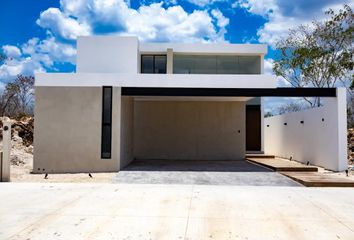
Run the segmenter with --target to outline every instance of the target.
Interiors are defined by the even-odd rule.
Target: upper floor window
[[[178,74],[261,74],[261,58],[258,56],[244,56],[210,55],[174,55],[173,62],[173,73]]]
[[[141,58],[141,73],[149,73],[166,74],[166,63],[167,59],[166,55],[142,55]]]

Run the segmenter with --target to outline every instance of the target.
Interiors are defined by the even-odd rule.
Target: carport
[[[205,164],[201,171],[210,171],[218,165],[227,166],[220,171],[234,171],[237,167],[237,161],[243,161],[246,153],[246,113],[245,101],[255,97],[323,97],[337,101],[337,90],[333,88],[244,88],[181,88],[129,87],[123,87],[121,91],[122,96],[121,113],[121,170],[128,166],[127,169],[145,168],[149,171],[166,171],[170,168],[174,169],[177,165],[180,171],[188,171],[189,167],[195,170],[196,166]],[[333,105],[334,111],[340,107],[338,101]],[[264,125],[262,116],[260,117],[262,129],[269,127]],[[231,161],[235,163],[235,168],[225,161]],[[187,161],[194,161],[193,165]],[[128,165],[133,161],[132,165]]]

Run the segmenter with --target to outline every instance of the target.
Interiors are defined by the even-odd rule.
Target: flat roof
[[[223,42],[215,42],[217,43],[209,42],[187,43],[148,43],[139,41],[136,36],[80,36],[78,39],[78,46],[80,46],[80,42],[83,42],[91,40],[95,40],[104,39],[112,43],[117,42],[120,40],[126,40],[130,41],[134,43],[138,42],[138,51],[141,53],[166,53],[168,48],[173,49],[173,53],[188,54],[210,54],[233,55],[263,55],[267,54],[267,50],[268,46],[265,44],[238,44]]]
[[[171,88],[137,87],[122,87],[122,95],[127,96],[197,96],[220,97],[337,97],[336,88],[268,88]]]
[[[240,44],[218,43],[139,43],[139,49],[140,53],[160,53],[166,52],[169,48],[173,50],[174,53],[187,54],[211,54],[234,55],[263,55],[267,54],[267,45],[263,44]]]

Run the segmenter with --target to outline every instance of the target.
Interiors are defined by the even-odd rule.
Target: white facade
[[[140,56],[146,54],[167,54],[167,49],[172,49],[173,54],[204,55],[210,55],[259,56],[262,60],[267,51],[266,45],[258,44],[152,44],[146,44],[139,43],[136,37],[79,37],[77,45],[77,70],[75,74],[57,73],[38,73],[36,76],[36,86],[100,86],[104,85],[121,87],[186,87],[219,88],[276,88],[276,78],[272,76],[260,74],[243,74],[231,75],[225,74],[221,75],[209,74],[198,75],[190,74],[140,74]],[[259,72],[264,72],[263,63]]]
[[[140,43],[136,37],[82,37],[78,38],[77,69],[76,73],[36,73],[35,145],[34,172],[83,172],[118,171],[135,159],[232,160],[240,160],[244,158],[248,142],[246,133],[253,129],[246,126],[248,108],[257,110],[260,119],[252,123],[258,125],[256,152],[263,152],[265,143],[263,117],[263,99],[250,96],[161,96],[137,96],[124,94],[124,89],[135,88],[149,89],[156,88],[162,93],[165,89],[191,89],[197,91],[205,89],[276,89],[276,76],[264,75],[264,56],[267,52],[267,46],[260,44],[183,44],[161,43]],[[103,86],[112,87],[111,110],[110,130],[104,126],[105,107],[103,103],[105,96],[102,91]],[[104,132],[109,130],[111,151],[109,158],[102,159]],[[161,63],[154,59],[163,59],[163,73],[150,74],[146,73],[146,67],[159,72]],[[82,122],[86,129],[75,126],[75,122]],[[148,59],[143,65],[143,57]],[[67,129],[68,134],[63,133],[63,129]]]

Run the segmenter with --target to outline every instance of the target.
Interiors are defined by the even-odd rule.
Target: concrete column
[[[133,135],[134,127],[133,119],[134,117],[134,101],[133,97],[130,97],[125,96],[121,97],[120,130],[120,153],[119,170],[123,169],[126,166],[132,161],[133,161],[134,156],[133,151],[133,141],[134,133]]]
[[[261,67],[260,72],[262,74],[264,74],[264,55],[259,56],[261,57],[261,58],[260,62],[261,60],[260,69]]]
[[[332,105],[333,114],[336,114],[337,126],[337,132],[338,142],[337,140],[338,146],[338,169],[339,171],[343,171],[347,169],[348,165],[347,158],[347,110],[346,93],[346,89],[344,88],[337,88],[337,97],[335,98],[331,98],[331,99],[328,104]]]
[[[6,117],[4,117],[3,124],[3,150],[2,167],[1,172],[2,170],[2,177],[1,181],[5,182],[9,182],[10,180],[10,162],[11,142],[11,124],[10,120]]]
[[[173,74],[173,50],[172,48],[168,48],[167,51],[167,74]]]
[[[261,152],[264,152],[264,97],[260,97],[260,101],[261,115]]]

